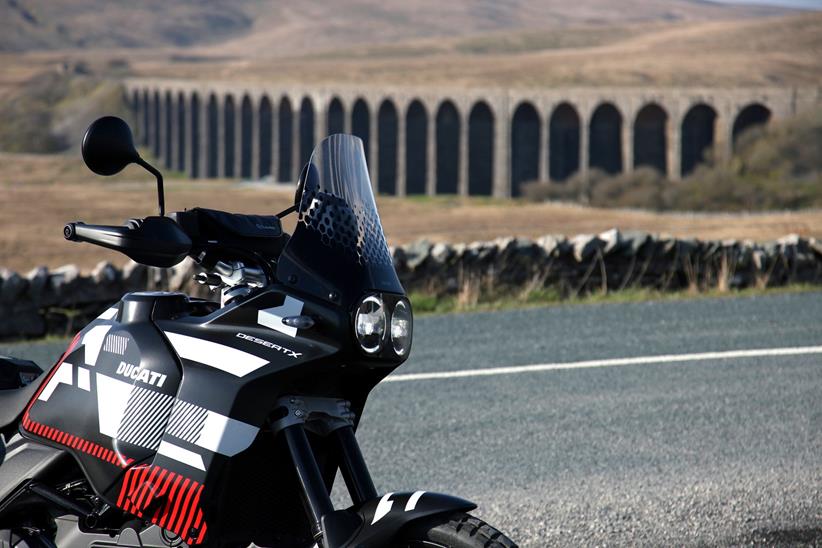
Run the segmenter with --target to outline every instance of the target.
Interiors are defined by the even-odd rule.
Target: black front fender
[[[477,508],[474,503],[448,495],[424,491],[388,493],[347,510],[337,511],[323,517],[322,522],[325,544],[329,548],[378,548],[392,546],[396,535],[401,528],[414,521],[440,514],[448,514],[459,511],[469,511]]]

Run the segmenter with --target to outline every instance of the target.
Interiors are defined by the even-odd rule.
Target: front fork
[[[339,466],[350,497],[355,506],[363,504],[378,497],[378,495],[354,434],[354,415],[350,409],[350,402],[335,399],[288,396],[281,399],[279,407],[287,409],[287,414],[273,424],[274,434],[282,433],[298,479],[301,495],[306,512],[309,517],[313,536],[319,546],[334,546],[338,541],[346,539],[351,529],[344,519],[334,519],[335,510],[313,451],[306,434],[306,429],[328,437],[339,456]]]

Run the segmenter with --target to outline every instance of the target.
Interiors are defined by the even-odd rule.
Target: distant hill
[[[37,50],[181,47],[225,42],[232,54],[262,53],[275,56],[340,47],[391,43],[397,40],[434,37],[452,37],[494,31],[637,22],[706,20],[780,14],[786,11],[775,7],[722,5],[696,0],[486,0],[299,0],[172,0],[0,0],[0,51],[26,51]]]

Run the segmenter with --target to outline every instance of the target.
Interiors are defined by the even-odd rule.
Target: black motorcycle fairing
[[[327,137],[317,145],[305,170],[305,179],[298,207],[299,221],[278,262],[277,278],[289,285],[322,299],[350,307],[368,292],[405,293],[396,274],[376,207],[361,140],[355,136],[338,134]]]

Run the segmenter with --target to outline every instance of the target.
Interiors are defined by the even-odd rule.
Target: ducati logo
[[[121,361],[117,368],[116,373],[132,380],[145,383],[153,386],[162,387],[167,377],[165,374],[158,373],[138,366]]]

